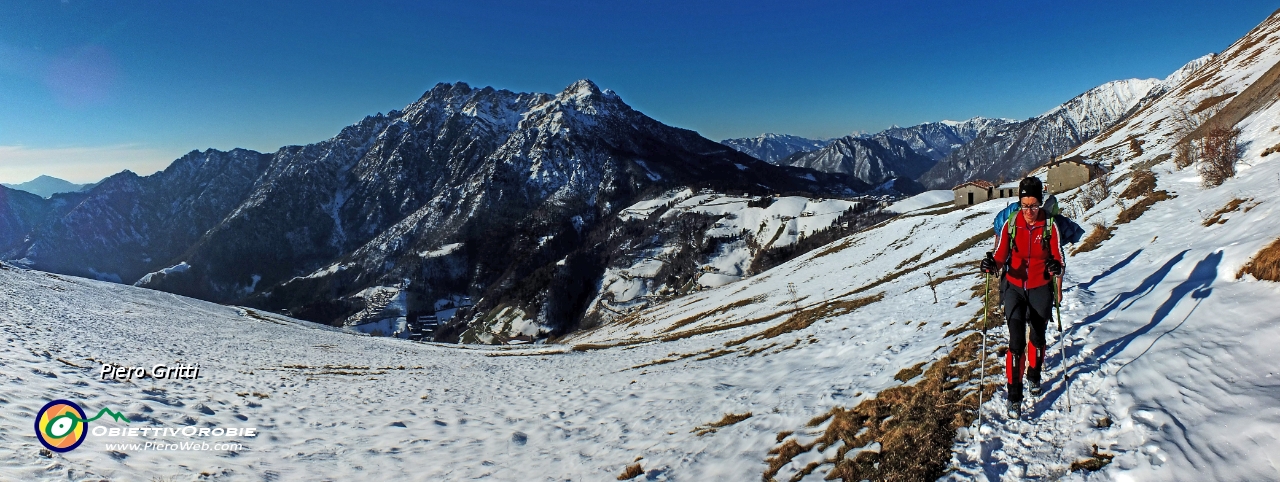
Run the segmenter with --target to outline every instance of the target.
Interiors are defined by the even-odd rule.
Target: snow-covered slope
[[[941,205],[951,205],[954,201],[954,192],[949,190],[932,190],[895,202],[884,209],[889,212],[900,213],[907,213],[918,210],[931,207],[946,207]]]
[[[801,241],[815,247],[879,221],[888,216],[878,212],[880,202],[872,197],[858,200],[814,199],[795,196],[769,197],[748,197],[682,190],[670,192],[659,198],[640,202],[621,211],[618,216],[628,223],[669,227],[684,234],[635,236],[612,255],[617,260],[606,269],[599,292],[587,310],[593,323],[614,319],[689,292],[736,282],[778,264],[775,259],[802,253],[807,247],[798,245]]]
[[[996,417],[981,448],[969,438],[957,443],[957,479],[1055,477],[1094,444],[1115,459],[1091,480],[1278,480],[1280,473],[1274,454],[1280,453],[1280,369],[1275,347],[1280,340],[1280,284],[1241,273],[1241,268],[1265,246],[1280,238],[1276,187],[1280,174],[1280,159],[1263,153],[1280,143],[1280,106],[1275,102],[1280,74],[1280,11],[1162,96],[1106,133],[1067,153],[1114,164],[1112,196],[1088,211],[1082,221],[1114,229],[1096,250],[1075,254],[1069,261],[1063,317],[1068,343],[1066,353],[1073,380],[1069,393],[1075,409],[1068,413],[1063,385],[1058,381],[1036,407],[1034,422],[1011,422]],[[1186,138],[1188,129],[1179,123],[1182,113],[1199,109],[1216,113],[1204,122],[1239,127],[1242,157],[1235,177],[1216,187],[1206,187],[1194,167],[1177,168],[1175,146]],[[1062,367],[1061,353],[1051,348],[1049,366]],[[1154,179],[1153,188],[1134,185],[1143,178]],[[1134,174],[1149,169],[1153,178]],[[1129,189],[1137,198],[1118,195]]]
[[[1029,404],[1028,420],[1010,420],[1002,413],[1005,400],[1002,377],[993,372],[985,383],[998,388],[985,405],[983,425],[958,429],[946,480],[1280,480],[1273,456],[1280,448],[1280,363],[1273,347],[1280,342],[1280,284],[1241,273],[1241,267],[1280,237],[1277,215],[1280,137],[1280,66],[1280,17],[1278,13],[1164,95],[1111,130],[1068,153],[1114,164],[1112,194],[1087,210],[1081,191],[1063,192],[1062,199],[1077,209],[1082,224],[1100,223],[1109,237],[1091,248],[1071,247],[1061,319],[1065,333],[1050,328],[1046,393]],[[990,242],[981,242],[947,260],[931,261],[930,255],[970,233],[990,234],[990,216],[1004,204],[993,202],[946,214],[901,217],[752,279],[645,312],[575,339],[601,344],[677,338],[769,319],[791,304],[802,310],[884,291],[884,298],[849,315],[820,319],[808,328],[820,339],[824,323],[869,316],[869,306],[894,306],[905,316],[930,324],[973,311],[935,309],[911,295],[926,291],[922,270],[954,284],[947,272],[969,270]],[[1221,122],[1241,128],[1242,159],[1235,177],[1216,187],[1205,187],[1193,166],[1178,170],[1171,156],[1188,131],[1175,124],[1179,114],[1216,102],[1224,104],[1204,125]],[[849,446],[811,444],[829,431],[852,440],[859,427],[835,426],[833,418],[814,426],[793,426],[780,434],[774,450],[784,454],[777,480],[820,478],[848,463]],[[1002,360],[994,356],[1008,336],[998,322],[989,333],[989,368],[999,369]],[[939,298],[973,303],[978,293],[939,289]],[[904,446],[900,440],[864,441],[883,455]],[[1086,460],[1111,460],[1099,473],[1071,467]],[[850,364],[864,363],[853,348],[857,334],[842,353]],[[1154,189],[1132,185],[1142,178],[1154,179]],[[1071,385],[1064,384],[1063,367],[1070,367]],[[1154,177],[1134,174],[1150,168]],[[948,341],[928,348],[952,348]]]
[[[245,309],[220,306],[155,291],[17,269],[0,269],[0,360],[5,390],[0,420],[1,477],[20,480],[179,477],[300,479],[317,474],[344,480],[460,480],[486,476],[498,480],[530,480],[552,476],[574,480],[612,480],[638,458],[651,480],[746,480],[758,478],[778,431],[794,427],[835,405],[854,403],[896,383],[892,376],[902,368],[928,359],[946,340],[944,319],[966,318],[970,310],[952,307],[967,296],[975,277],[970,275],[939,284],[936,305],[919,272],[850,299],[886,292],[905,303],[877,303],[801,330],[725,348],[725,343],[777,324],[785,318],[768,318],[740,328],[603,350],[579,343],[509,351],[414,343],[397,339],[367,337]],[[937,237],[905,239],[897,250],[878,242],[920,228],[955,232],[966,212],[899,223],[830,253],[811,253],[757,278],[699,293],[667,305],[656,320],[630,329],[653,334],[734,296],[747,296],[755,302],[684,325],[686,329],[713,327],[733,311],[763,316],[833,299],[891,270],[916,250],[936,257]],[[95,411],[104,406],[123,411],[133,423],[92,422],[104,427],[258,426],[258,438],[227,438],[244,446],[238,450],[163,452],[104,446],[121,440],[93,435],[76,451],[44,457],[31,431],[34,412],[51,398],[69,398]],[[179,361],[202,364],[202,379],[193,381],[102,382],[96,379],[102,362],[142,366]],[[573,341],[638,339],[624,327],[611,326]],[[730,413],[753,416],[709,434],[692,433]],[[950,260],[928,264],[942,275]],[[786,284],[792,280],[800,300],[792,299]],[[159,441],[178,444],[186,438],[162,436]],[[966,236],[988,229],[973,223]]]

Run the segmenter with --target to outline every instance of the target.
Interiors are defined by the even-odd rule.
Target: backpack
[[[1058,227],[1059,241],[1065,245],[1074,244],[1080,241],[1084,234],[1084,229],[1069,218],[1061,214],[1059,206],[1055,196],[1051,194],[1045,199],[1043,208],[1050,216],[1050,226]],[[995,215],[993,230],[998,238],[1001,230],[1012,221],[1012,217],[1018,213],[1021,205],[1017,200]]]

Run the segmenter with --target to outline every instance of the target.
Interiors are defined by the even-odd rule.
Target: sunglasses
[[[1041,205],[1037,204],[1020,204],[1021,209],[1026,210],[1032,210],[1037,208]]]

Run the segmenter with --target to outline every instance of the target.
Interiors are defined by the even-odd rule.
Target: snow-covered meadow
[[[730,353],[715,353],[724,343],[778,324],[783,318],[698,336],[595,350],[585,342],[610,338],[605,330],[565,344],[508,349],[437,345],[366,336],[240,308],[220,306],[159,292],[14,268],[0,271],[0,313],[5,341],[0,356],[6,390],[0,415],[0,457],[17,462],[0,475],[17,479],[64,478],[205,477],[350,480],[361,479],[454,480],[489,477],[495,480],[611,480],[638,458],[652,480],[738,480],[758,478],[778,431],[791,430],[834,405],[851,404],[897,382],[891,377],[901,369],[924,360],[945,343],[943,319],[968,319],[971,309],[953,307],[968,295],[976,275],[939,285],[939,302],[910,275],[883,287],[903,303],[877,303],[796,332],[735,346]],[[119,441],[90,435],[81,449],[45,458],[31,429],[34,414],[47,400],[68,398],[94,411],[104,406],[123,411],[137,425],[190,426],[258,426],[261,433],[237,452],[107,451],[103,443]],[[782,268],[813,280],[778,275],[757,277],[750,285],[734,284],[702,293],[695,303],[712,307],[717,296],[745,295],[760,300],[755,311],[787,311],[793,306],[785,284],[794,279],[800,296],[825,296],[855,287],[908,257],[909,250],[868,243],[815,258],[809,255],[786,264],[805,263],[803,269]],[[96,380],[101,363],[147,366],[180,361],[202,365],[202,380],[110,382]],[[964,212],[894,224],[898,236],[918,228],[954,231]],[[726,415],[751,412],[753,417],[702,436],[692,432]],[[667,322],[696,313],[697,307],[675,308]],[[909,249],[936,249],[935,243],[922,243]]]

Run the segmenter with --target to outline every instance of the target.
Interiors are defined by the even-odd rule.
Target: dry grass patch
[[[644,470],[642,468],[640,463],[637,462],[627,466],[622,474],[617,477],[617,480],[629,480],[644,474]]]
[[[1156,203],[1162,201],[1177,197],[1169,194],[1167,191],[1162,190],[1152,192],[1140,199],[1131,206],[1121,211],[1117,218],[1116,225],[1125,224],[1136,220]]]
[[[1132,154],[1133,158],[1140,156],[1145,152],[1142,146],[1146,143],[1146,139],[1140,139],[1136,134],[1129,137],[1128,140],[1129,148]]]
[[[651,340],[629,340],[627,341],[612,343],[586,343],[576,344],[571,347],[571,350],[580,352],[585,351],[597,350],[642,343]]]
[[[695,428],[692,432],[699,436],[715,433],[718,429],[727,426],[732,425],[752,417],[753,412],[748,412],[741,414],[726,413],[719,421],[709,423]]]
[[[1228,220],[1221,217],[1227,214],[1239,210],[1240,206],[1253,199],[1244,199],[1234,198],[1223,207],[1218,210],[1209,218],[1203,222],[1203,226],[1208,227],[1217,224],[1224,224]]]
[[[697,361],[709,360],[715,358],[730,354],[735,352],[732,350],[717,350],[708,353],[695,359]]]
[[[923,367],[928,362],[921,362],[911,367],[906,368],[895,374],[894,379],[903,382],[909,381],[923,373]]]
[[[1190,113],[1195,114],[1205,111],[1230,98],[1237,94],[1234,92],[1228,92],[1203,99]]]
[[[672,334],[661,337],[660,340],[668,342],[699,335],[711,333],[760,323],[772,320],[790,312],[791,311],[783,311],[756,318],[747,319],[739,322],[724,324],[725,325],[708,326]]]
[[[765,339],[773,338],[809,327],[816,321],[846,314],[866,305],[882,300],[884,296],[883,292],[872,296],[850,300],[832,300],[810,307],[804,308],[794,313],[785,321],[756,334],[739,339],[726,342],[725,346],[736,346],[756,338]]]
[[[927,283],[931,287],[935,287],[943,283],[954,280],[969,277],[975,276],[975,271],[977,271],[979,267],[975,266],[971,269],[974,271],[961,272],[933,279]],[[980,260],[974,263],[977,264],[981,264]]]
[[[783,352],[794,348],[800,345],[804,341],[800,338],[795,338],[790,344],[780,347],[773,351],[765,354],[765,356],[782,353]]]
[[[957,429],[970,424],[976,416],[978,391],[968,386],[978,374],[980,335],[975,333],[957,343],[952,350],[923,372],[923,378],[914,385],[890,388],[850,409],[837,407],[810,422],[811,427],[827,422],[824,432],[810,444],[802,444],[783,433],[779,435],[780,445],[770,450],[763,481],[773,480],[779,471],[802,453],[821,452],[841,443],[833,458],[811,462],[790,479],[799,481],[822,465],[835,465],[825,478],[849,481],[872,480],[935,480],[944,475],[951,456],[951,449]],[[846,456],[854,449],[868,447],[879,442],[880,450],[861,450],[854,456]],[[988,363],[990,373],[997,373],[999,368],[996,363]],[[994,393],[996,385],[983,387],[986,394]]]
[[[893,281],[902,276],[939,261],[969,249],[981,242],[985,240],[990,240],[993,235],[988,231],[983,231],[962,242],[946,252],[940,255],[908,268],[891,273],[876,281],[837,296],[836,298],[840,298],[868,291],[886,283]]]
[[[671,332],[707,317],[716,316],[726,313],[734,309],[751,305],[765,300],[769,297],[763,293],[755,296],[737,301],[721,307],[710,313],[700,313],[677,321],[668,328],[663,332]]]
[[[1119,196],[1122,199],[1135,199],[1154,190],[1156,186],[1156,178],[1154,174],[1149,170],[1140,170],[1132,172],[1132,180],[1126,188]]]
[[[287,323],[261,315],[261,314],[253,310],[245,309],[246,315],[250,317],[258,320],[282,325],[288,325]]]
[[[1280,282],[1280,239],[1277,239],[1254,255],[1254,257],[1237,272],[1237,279],[1241,278],[1246,274],[1253,275],[1256,279],[1274,281]]]
[[[1100,247],[1101,243],[1112,237],[1116,227],[1108,227],[1100,223],[1094,223],[1093,228],[1090,232],[1081,242],[1079,246],[1071,253],[1074,255],[1095,250]]]
[[[1280,143],[1270,147],[1264,150],[1261,154],[1262,157],[1265,157],[1271,154],[1276,153],[1280,153]]]
[[[1095,443],[1089,458],[1078,460],[1073,462],[1070,468],[1071,472],[1082,470],[1095,471],[1099,470],[1109,464],[1114,457],[1114,454],[1110,454],[1099,452],[1097,445]]]
[[[838,252],[842,251],[854,245],[853,241],[848,240],[838,243],[834,243],[826,248],[816,253],[811,259],[816,259]]]
[[[1196,77],[1182,87],[1182,93],[1189,93],[1201,86],[1214,77],[1217,72],[1216,68],[1212,72],[1208,69],[1202,68]]]
[[[917,262],[923,257],[923,253],[918,253],[918,254],[910,258],[904,260],[895,267],[895,269],[900,269],[907,265]]]
[[[775,347],[779,344],[775,342],[768,344],[752,350],[740,356],[753,356],[758,354],[771,348]]]
[[[710,353],[714,349],[709,348],[700,351],[689,353],[669,353],[667,357],[665,358],[658,359],[631,367],[628,369],[637,369],[669,363],[696,356]]]

